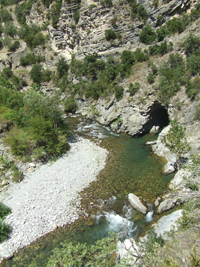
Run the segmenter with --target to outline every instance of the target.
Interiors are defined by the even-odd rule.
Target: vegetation
[[[2,242],[6,239],[7,239],[9,234],[11,230],[11,227],[4,223],[3,222],[4,218],[11,212],[10,208],[7,207],[0,202],[0,242]]]
[[[168,134],[164,141],[165,141],[165,143],[172,153],[174,153],[177,157],[177,168],[180,169],[182,165],[182,159],[185,155],[185,154],[189,152],[190,148],[189,144],[187,142],[185,135],[185,128],[182,127],[177,121],[178,120],[171,120],[171,127]]]
[[[48,267],[59,266],[63,265],[66,266],[92,266],[116,266],[115,261],[116,263],[116,237],[112,236],[108,238],[103,238],[102,240],[98,240],[94,245],[80,244],[74,245],[71,243],[67,243],[67,242],[62,244],[62,248],[53,250],[53,254],[49,260],[47,265]]]

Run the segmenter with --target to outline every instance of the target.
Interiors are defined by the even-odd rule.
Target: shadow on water
[[[74,243],[81,242],[93,243],[97,240],[107,236],[109,232],[118,232],[123,239],[129,236],[136,237],[144,233],[144,229],[157,217],[153,213],[152,204],[158,196],[162,195],[166,190],[168,182],[171,180],[173,175],[163,175],[160,170],[165,163],[164,159],[158,157],[151,152],[148,146],[144,145],[148,141],[155,140],[157,136],[149,134],[142,137],[134,138],[121,134],[114,134],[106,127],[92,121],[77,117],[73,119],[68,119],[68,124],[71,124],[74,130],[74,134],[88,138],[97,142],[103,147],[107,148],[109,152],[106,166],[98,176],[98,180],[91,183],[89,187],[84,189],[80,194],[82,198],[83,216],[73,224],[57,229],[53,232],[39,239],[29,246],[19,251],[11,260],[5,261],[1,266],[30,266],[28,267],[46,266],[49,257],[55,247],[59,247],[60,243],[67,240]],[[149,211],[146,216],[139,213],[132,209],[127,200],[128,193],[133,193],[140,197],[147,206]],[[85,212],[89,215],[86,219],[84,215]]]

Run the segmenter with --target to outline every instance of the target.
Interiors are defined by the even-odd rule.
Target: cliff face
[[[79,3],[70,3],[63,1],[60,11],[57,27],[48,25],[46,30],[42,32],[46,37],[49,33],[49,40],[44,48],[38,47],[31,50],[24,41],[20,40],[20,46],[16,52],[9,52],[5,49],[0,51],[0,70],[8,66],[18,75],[26,79],[30,86],[31,82],[29,72],[32,66],[28,66],[24,68],[20,65],[20,57],[21,57],[33,51],[36,54],[41,54],[45,56],[45,62],[41,63],[44,69],[48,69],[55,73],[58,59],[64,57],[70,63],[72,56],[76,59],[83,60],[86,55],[91,55],[96,53],[105,61],[110,54],[116,59],[120,60],[120,56],[124,50],[134,51],[139,48],[148,50],[149,46],[139,42],[139,34],[145,25],[149,25],[155,30],[164,22],[166,22],[173,18],[178,18],[182,12],[189,12],[196,2],[175,0],[168,2],[158,2],[158,7],[152,2],[143,0],[137,2],[137,6],[143,6],[148,14],[146,20],[140,16],[133,17],[131,14],[131,8],[128,2],[115,0],[111,2],[103,2],[84,0]],[[171,98],[168,105],[164,105],[158,98],[157,92],[159,84],[159,78],[155,77],[155,83],[151,84],[147,82],[147,78],[150,72],[149,62],[142,62],[132,67],[132,74],[127,78],[119,80],[118,84],[123,87],[124,91],[122,99],[118,102],[112,93],[107,97],[94,100],[78,95],[76,96],[78,105],[78,112],[89,117],[93,117],[101,123],[110,126],[114,131],[127,133],[134,136],[146,133],[150,131],[156,131],[160,128],[168,124],[170,118],[178,117],[181,122],[187,124],[194,120],[195,114],[195,109],[198,105],[198,102],[190,100],[187,96],[183,87],[175,97]],[[184,57],[184,54],[179,44],[185,40],[192,33],[199,36],[199,19],[180,34],[176,33],[165,38],[166,41],[173,44],[173,53],[181,52]],[[39,26],[45,25],[46,17],[51,7],[47,8],[41,3],[34,3],[28,15],[26,15],[26,22],[29,26],[33,23]],[[169,57],[170,52],[163,56],[154,56],[152,60],[158,69]],[[134,96],[131,96],[128,89],[130,84],[136,82],[140,84],[140,88]],[[114,40],[106,40],[105,33],[109,28],[115,31],[117,38]],[[47,91],[55,89],[51,83],[44,83],[42,88]],[[72,83],[77,83],[79,80],[73,73],[68,80]],[[21,26],[17,21],[14,12],[12,12],[15,26],[19,29]],[[74,12],[78,12],[79,19],[76,22]],[[64,99],[69,95],[68,91],[62,95]],[[185,109],[188,113],[182,117]],[[16,6],[12,6],[10,9],[14,10]],[[17,40],[20,36],[15,36]]]
[[[116,54],[125,50],[132,50],[138,47],[139,33],[143,26],[147,23],[154,27],[158,26],[157,17],[163,17],[165,21],[169,20],[172,16],[177,15],[183,11],[187,10],[191,5],[189,0],[182,1],[174,0],[166,4],[162,3],[156,8],[153,7],[152,3],[144,0],[136,2],[139,5],[143,5],[148,13],[148,18],[146,22],[141,19],[132,19],[130,12],[130,6],[128,2],[115,0],[112,6],[103,8],[100,2],[90,1],[85,0],[81,2],[81,6],[79,10],[79,14],[80,18],[78,23],[75,27],[75,22],[73,18],[74,11],[79,7],[75,4],[70,4],[64,3],[62,7],[58,27],[57,29],[49,27],[53,47],[58,51],[63,49],[63,55],[70,59],[72,53],[76,53],[76,58],[80,59],[84,58],[87,54],[97,53],[102,56],[107,56],[112,54]],[[111,42],[105,40],[105,31],[108,29],[114,29],[116,33],[120,34],[120,38]]]

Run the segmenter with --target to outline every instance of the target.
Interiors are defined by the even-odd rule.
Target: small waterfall
[[[153,216],[154,210],[153,212],[152,204],[148,203],[147,202],[148,211],[146,215],[146,220],[147,222],[151,222],[153,220]]]

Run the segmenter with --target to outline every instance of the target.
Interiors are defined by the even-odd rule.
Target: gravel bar
[[[0,201],[11,208],[12,213],[6,217],[5,222],[12,226],[12,231],[9,239],[0,244],[0,262],[4,259],[11,257],[17,250],[26,246],[40,237],[52,231],[57,227],[71,223],[79,218],[80,200],[78,194],[82,189],[88,186],[90,182],[94,181],[99,173],[104,167],[106,163],[106,158],[108,153],[106,149],[102,148],[89,140],[81,138],[76,142],[70,144],[70,151],[64,156],[53,163],[48,163],[39,167],[34,172],[26,174],[24,180],[18,184],[12,184],[8,190],[0,195]]]

